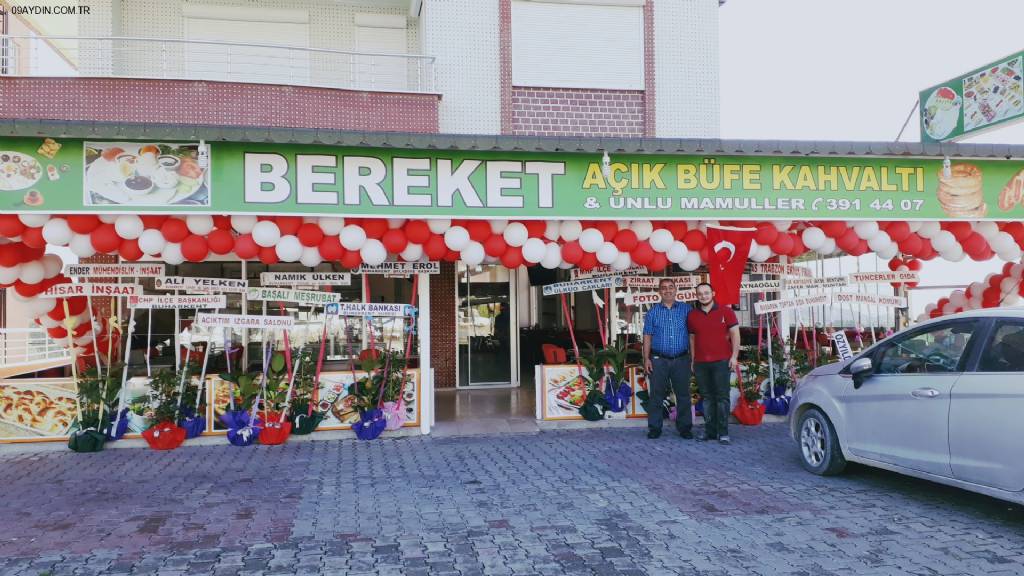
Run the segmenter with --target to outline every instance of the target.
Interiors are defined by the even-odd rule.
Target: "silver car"
[[[849,360],[820,367],[809,373],[797,386],[791,403],[790,422],[792,438],[798,443],[803,466],[812,473],[826,475],[840,474],[848,461],[878,467],[1024,504],[1024,308],[996,308],[963,313],[916,324],[878,343]]]

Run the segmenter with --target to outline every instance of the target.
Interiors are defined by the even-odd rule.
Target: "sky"
[[[1020,0],[896,0],[728,0],[719,10],[721,133],[722,138],[863,141],[894,141],[916,101],[919,91],[1024,49],[1024,3]],[[967,259],[956,264],[934,259],[922,269],[921,286],[950,285],[978,280],[1003,266],[1001,261],[978,263]],[[1024,144],[1024,122],[968,139],[963,142]],[[949,288],[911,292],[911,315],[916,316],[926,304],[950,293]],[[915,112],[900,141],[920,141],[919,116]]]

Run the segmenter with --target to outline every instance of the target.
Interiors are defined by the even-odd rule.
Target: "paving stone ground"
[[[292,443],[274,447],[200,446],[162,453],[145,450],[111,450],[95,454],[28,452],[0,454],[0,575],[186,574],[247,575],[269,574],[488,575],[550,574],[635,575],[929,575],[1024,574],[1024,509],[1001,501],[861,466],[838,478],[821,478],[804,472],[783,423],[733,430],[734,445],[700,444],[667,434],[652,442],[641,429],[601,429],[453,438],[425,437]]]

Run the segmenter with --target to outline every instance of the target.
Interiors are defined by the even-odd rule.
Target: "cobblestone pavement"
[[[646,440],[643,429],[601,429],[455,438],[413,438],[304,442],[275,447],[190,446],[166,454],[145,450],[111,450],[96,454],[49,452],[0,453],[0,575],[79,574],[463,574],[727,575],[1024,574],[1024,510],[997,500],[860,466],[839,478],[820,478],[803,472],[783,424],[733,430],[734,445],[700,444],[667,434],[655,441]]]

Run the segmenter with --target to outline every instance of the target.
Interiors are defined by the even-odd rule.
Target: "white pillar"
[[[428,434],[434,422],[434,389],[433,374],[430,361],[430,275],[421,273],[419,277],[418,297],[417,336],[419,340],[420,372],[419,398],[420,414],[420,429],[422,434]]]

